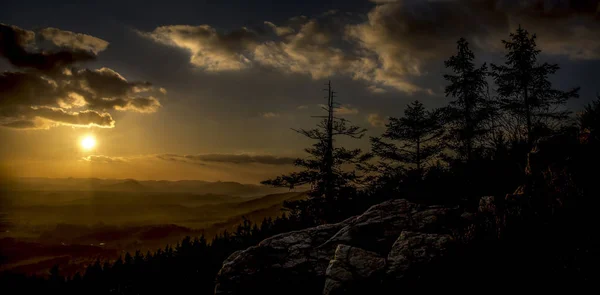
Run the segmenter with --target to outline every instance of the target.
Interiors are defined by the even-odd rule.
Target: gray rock
[[[355,247],[344,245],[338,245],[334,257],[330,262],[326,272],[326,277],[325,286],[323,291],[323,295],[347,294],[357,290],[350,290],[369,281],[385,268],[385,259],[381,257],[376,253],[368,251]]]
[[[261,287],[260,281],[269,281],[269,276],[276,274],[284,276],[297,276],[301,274],[305,277],[309,275],[319,278],[324,276],[331,257],[336,249],[332,247],[318,247],[348,223],[348,220],[337,224],[324,225],[309,229],[281,234],[262,241],[257,245],[242,251],[237,251],[227,258],[217,276],[217,281],[214,294],[241,294],[250,285],[254,288],[268,287],[267,283]]]
[[[434,232],[442,230],[445,221],[455,210],[450,208],[435,206],[425,206],[413,203],[403,199],[398,199],[385,202],[374,206],[345,226],[323,245],[344,244],[358,247],[379,253],[386,254],[391,246],[403,230]]]
[[[446,254],[449,246],[454,240],[450,235],[403,231],[394,244],[388,256],[386,273],[388,278],[402,279],[412,267],[425,265]]]
[[[390,200],[369,208],[365,213],[336,224],[324,225],[308,229],[281,234],[262,241],[258,245],[232,254],[224,263],[217,276],[215,294],[240,294],[252,289],[252,293],[277,294],[277,286],[285,285],[287,294],[310,294],[324,290],[327,269],[332,267],[330,262],[333,258],[334,268],[329,271],[329,289],[334,289],[334,281],[343,282],[349,275],[334,257],[338,245],[343,244],[345,248],[339,249],[340,253],[350,253],[349,260],[343,260],[346,266],[355,265],[366,270],[356,269],[350,273],[352,277],[369,276],[362,271],[369,271],[370,263],[379,264],[381,260],[365,258],[370,251],[385,257],[394,243],[403,231],[412,231],[447,234],[448,218],[455,217],[461,219],[457,209],[438,206],[426,206],[413,203],[406,200]],[[358,256],[357,260],[351,259]],[[274,276],[278,281],[273,281]]]
[[[496,211],[495,198],[494,196],[485,196],[480,199],[479,204],[478,211],[479,213],[490,214],[495,214]]]

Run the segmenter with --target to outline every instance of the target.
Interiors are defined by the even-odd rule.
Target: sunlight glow
[[[90,136],[88,135],[81,140],[81,145],[84,150],[90,150],[94,148],[96,144],[96,139],[92,136]]]

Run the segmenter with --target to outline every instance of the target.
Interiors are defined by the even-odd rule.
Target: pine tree
[[[303,201],[286,202],[285,206],[293,215],[302,219],[320,221],[330,221],[338,219],[344,214],[345,204],[355,190],[355,184],[361,180],[361,176],[357,174],[355,170],[349,169],[345,166],[360,164],[368,159],[369,155],[364,153],[359,149],[348,149],[334,145],[337,137],[343,136],[356,139],[362,138],[367,129],[352,125],[348,120],[334,116],[335,111],[340,105],[334,101],[335,93],[331,88],[331,83],[328,83],[328,104],[322,108],[327,112],[327,116],[316,116],[323,119],[314,129],[300,129],[295,131],[310,139],[315,141],[313,146],[304,150],[309,154],[308,158],[295,160],[295,166],[303,168],[304,170],[264,181],[263,184],[272,186],[293,188],[297,186],[310,184],[309,200]]]
[[[109,262],[110,261],[105,261],[102,268],[102,271],[107,272],[110,270],[111,266]]]
[[[113,270],[117,269],[117,270],[121,268],[123,265],[123,259],[121,255],[120,255],[117,260],[113,263],[112,268]]]
[[[375,168],[382,174],[394,177],[393,176],[404,172],[407,168],[416,173],[419,178],[423,177],[424,169],[432,161],[430,160],[441,151],[442,147],[439,142],[439,138],[444,134],[440,120],[440,111],[436,110],[432,111],[426,111],[422,103],[417,100],[407,106],[404,112],[404,116],[400,118],[390,118],[385,131],[381,137],[371,137],[372,149],[373,154],[379,157],[380,161]],[[397,144],[387,141],[397,141]]]
[[[135,265],[139,265],[138,266],[142,264],[144,259],[143,255],[142,255],[140,250],[136,250],[135,253],[133,261]]]
[[[254,223],[254,224],[251,231],[251,235],[254,240],[261,238],[262,235],[261,234],[260,228],[259,228],[257,223]]]
[[[131,265],[133,262],[133,258],[129,252],[128,251],[125,255],[124,262],[125,265]]]
[[[481,67],[476,68],[474,62],[474,53],[470,50],[468,42],[464,38],[460,38],[457,43],[457,54],[451,57],[445,62],[445,66],[453,71],[455,74],[447,74],[443,77],[451,83],[445,88],[445,93],[446,97],[451,96],[456,99],[449,103],[449,106],[445,108],[446,118],[446,124],[448,132],[445,138],[445,142],[448,147],[455,152],[458,159],[466,161],[467,163],[471,161],[476,151],[480,150],[483,145],[484,137],[488,131],[485,123],[489,118],[492,111],[486,97],[488,86],[486,79],[487,73],[487,65],[484,63]]]
[[[153,257],[151,252],[149,251],[151,250],[148,250],[144,258],[145,261],[147,262],[151,261]]]
[[[502,41],[507,51],[505,56],[506,60],[504,65],[492,65],[492,75],[497,86],[501,108],[513,118],[506,123],[514,140],[525,140],[530,149],[535,139],[545,132],[554,129],[568,117],[569,111],[561,109],[569,99],[578,97],[579,88],[574,88],[568,91],[554,90],[548,78],[559,70],[559,66],[555,64],[538,64],[538,55],[542,52],[537,47],[535,34],[531,35],[524,29],[519,26],[515,33],[511,33],[509,41]]]
[[[54,283],[56,284],[63,283],[64,281],[64,277],[60,275],[59,266],[57,265],[55,265],[50,269],[49,274],[49,280]]]

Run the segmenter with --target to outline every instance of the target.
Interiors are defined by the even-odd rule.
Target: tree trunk
[[[327,137],[325,161],[326,186],[325,191],[325,196],[328,201],[332,201],[334,192],[333,173],[332,169],[333,167],[333,119],[334,111],[333,98],[333,94],[331,88],[331,83],[329,80],[328,89],[328,108],[327,131]]]
[[[525,84],[524,89],[524,102],[526,114],[527,134],[527,140],[528,148],[531,149],[533,144],[532,135],[532,126],[531,113],[528,94],[527,84]]]
[[[420,144],[420,139],[417,139],[416,152],[416,160],[417,170],[420,178],[422,176],[421,165],[421,161]]]
[[[465,137],[466,145],[466,160],[468,164],[471,161],[472,153],[473,127],[472,116],[472,108],[471,103],[469,100],[470,98],[465,93],[465,109],[466,131],[466,139]]]

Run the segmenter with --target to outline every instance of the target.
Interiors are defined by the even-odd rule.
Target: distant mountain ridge
[[[110,183],[103,188],[116,191],[13,191],[6,202],[10,204],[8,220],[14,221],[16,226],[0,233],[0,249],[10,254],[11,259],[0,263],[0,273],[5,270],[22,273],[45,275],[54,264],[60,264],[64,273],[73,274],[87,264],[93,263],[99,256],[105,259],[116,259],[121,252],[138,250],[151,251],[182,240],[186,236],[196,237],[203,235],[208,239],[225,230],[232,232],[246,219],[258,224],[265,218],[274,218],[282,214],[283,202],[303,199],[307,196],[305,192],[284,192],[249,197],[209,194],[150,192],[152,185],[147,182],[128,179]],[[228,187],[228,183],[205,183],[211,185]],[[168,182],[158,185],[162,187],[173,183]]]
[[[127,192],[158,192],[181,193],[208,194],[218,194],[234,196],[253,196],[285,192],[288,190],[267,187],[253,184],[244,184],[236,182],[224,181],[210,182],[199,180],[183,180],[177,181],[155,180],[115,179],[83,178],[19,178],[10,184],[9,190],[22,191],[104,191]]]

